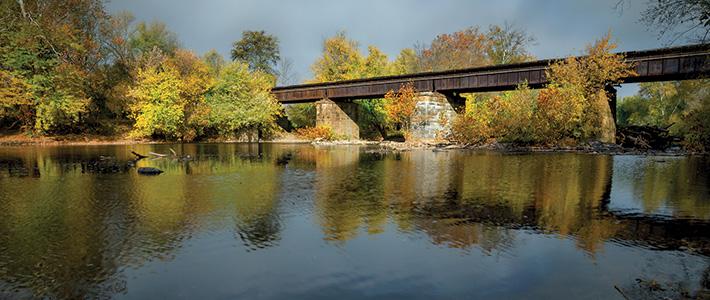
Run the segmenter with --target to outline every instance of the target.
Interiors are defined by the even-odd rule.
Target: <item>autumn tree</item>
[[[387,119],[398,130],[402,129],[406,132],[410,131],[411,119],[416,109],[416,91],[412,83],[407,83],[402,85],[398,91],[390,91],[385,95],[384,102],[385,102],[384,109],[386,111]]]
[[[333,37],[326,39],[323,43],[322,54],[311,67],[314,77],[314,82],[324,82],[362,78],[365,61],[359,49],[359,45],[356,41],[349,39],[342,30]]]
[[[23,128],[43,132],[77,131],[82,123],[92,101],[93,91],[91,83],[92,76],[98,69],[104,57],[97,39],[97,33],[106,15],[102,1],[90,0],[77,1],[70,6],[60,2],[30,1],[0,1],[0,17],[3,21],[3,28],[0,32],[0,67],[3,71],[4,85],[15,86],[6,91],[7,94],[20,92],[20,95],[4,95],[6,99],[25,99],[15,104],[6,103],[5,112],[22,110],[22,116],[19,120]],[[27,94],[24,87],[28,87],[31,93]]]
[[[528,53],[527,47],[536,40],[525,31],[506,22],[503,27],[496,25],[491,25],[486,36],[488,40],[488,45],[486,48],[486,54],[491,62],[496,65],[503,64],[519,63],[531,60],[533,56]]]
[[[390,65],[390,74],[394,75],[409,74],[419,72],[420,67],[419,64],[419,58],[415,50],[411,48],[406,48],[401,50],[397,57],[395,59]]]
[[[213,83],[207,65],[191,52],[183,50],[177,50],[174,57],[165,58],[158,63],[146,65],[138,70],[136,85],[129,90],[129,96],[134,99],[130,107],[131,117],[136,121],[133,127],[132,135],[136,137],[145,137],[156,136],[189,141],[201,135],[203,128],[208,125],[207,118],[208,111],[204,105],[204,95]]]
[[[617,46],[611,40],[611,32],[591,46],[587,46],[585,56],[577,58],[571,57],[551,65],[546,74],[550,84],[540,95],[539,105],[549,105],[540,109],[543,115],[542,120],[560,120],[549,124],[548,129],[560,131],[554,127],[563,128],[569,129],[561,135],[579,140],[594,139],[610,142],[615,141],[615,123],[611,116],[609,103],[610,99],[606,92],[607,86],[619,84],[622,78],[636,75],[632,65],[626,62],[623,55],[611,53]],[[561,105],[570,108],[567,110],[555,109]],[[550,103],[559,103],[554,106]]]
[[[526,85],[520,85],[516,91],[504,93],[483,101],[475,101],[467,105],[466,113],[454,120],[452,129],[454,138],[463,143],[482,143],[493,139],[506,142],[544,144],[570,144],[593,140],[613,142],[615,137],[615,127],[609,104],[609,97],[606,92],[607,86],[619,83],[622,78],[634,75],[633,66],[627,63],[623,56],[610,52],[616,47],[609,34],[588,47],[584,57],[571,57],[552,64],[546,74],[550,84],[538,92],[533,91]]]
[[[216,132],[225,136],[231,136],[240,132],[251,130],[269,131],[274,129],[276,118],[281,114],[281,106],[271,93],[270,89],[274,85],[273,76],[260,71],[250,72],[247,64],[238,61],[227,64],[218,78],[214,87],[207,95],[206,102],[210,110],[209,117],[209,127]]]
[[[478,27],[470,27],[463,30],[449,34],[441,34],[434,39],[428,47],[420,47],[419,52],[419,58],[423,71],[437,71],[458,69],[483,66],[491,64],[490,60],[487,56],[487,52],[488,41],[486,35],[480,31]]]
[[[279,49],[279,41],[275,36],[268,34],[264,31],[244,31],[240,40],[233,43],[231,54],[232,60],[237,61],[241,61],[247,63],[251,71],[261,71],[272,75],[276,75],[276,65],[280,58]]]

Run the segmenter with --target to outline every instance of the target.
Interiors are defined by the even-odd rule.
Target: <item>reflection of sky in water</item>
[[[623,213],[638,214],[650,214],[662,216],[674,216],[678,217],[707,219],[707,212],[710,208],[710,194],[708,164],[707,159],[696,157],[692,158],[693,164],[687,157],[659,156],[615,156],[613,174],[610,210]],[[690,206],[683,206],[683,202],[693,202]]]
[[[506,155],[493,153],[413,151],[396,155],[371,153],[355,147],[330,149],[301,145],[205,145],[139,145],[133,146],[0,148],[0,299],[38,295],[77,298],[298,298],[503,298],[592,299],[620,297],[614,285],[639,298],[647,298],[636,279],[657,281],[665,286],[681,284],[690,293],[701,290],[701,277],[710,270],[707,158],[615,156],[566,154]],[[115,156],[119,162],[131,159],[130,149],[168,153],[170,147],[196,158],[188,163],[167,159],[138,161],[138,165],[159,167],[167,172],[155,177],[138,176],[133,169],[106,173],[107,162],[95,160],[100,155]]]

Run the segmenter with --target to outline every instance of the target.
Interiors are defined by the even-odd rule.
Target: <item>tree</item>
[[[211,75],[216,78],[220,73],[222,69],[226,64],[225,60],[221,54],[214,49],[211,49],[203,55],[202,60],[207,66]]]
[[[710,36],[710,0],[655,0],[653,1],[648,1],[648,7],[642,12],[642,21],[648,26],[652,28],[658,28],[660,36],[662,36],[673,33],[671,43],[686,35],[689,39],[701,42],[707,41]]]
[[[213,83],[206,64],[193,53],[185,50],[176,50],[174,57],[166,58],[156,64],[148,64],[138,70],[136,84],[130,88],[129,94],[134,100],[130,107],[131,117],[136,121],[134,125],[132,135],[136,137],[142,137],[159,136],[171,139],[179,139],[190,141],[201,135],[204,127],[208,126],[207,114],[209,113],[204,104],[204,95]]]
[[[401,50],[399,54],[391,65],[389,73],[393,75],[409,74],[419,72],[419,58],[418,58],[415,50],[411,48],[406,48]]]
[[[706,79],[650,83],[642,83],[638,94],[633,96],[624,98],[618,105],[618,113],[619,123],[623,125],[649,125],[669,128],[671,134],[683,137],[687,148],[697,150],[710,149],[710,124],[705,120],[710,119],[710,92],[710,80]]]
[[[134,55],[140,55],[156,48],[168,55],[173,55],[175,51],[179,48],[179,42],[176,34],[168,29],[165,23],[155,21],[150,23],[140,22],[136,25],[130,36],[129,41],[130,47],[134,53]]]
[[[423,71],[438,71],[467,68],[483,66],[492,64],[487,55],[488,40],[485,34],[481,33],[478,27],[469,27],[469,28],[450,34],[442,34],[437,36],[432,42],[429,47],[420,47],[418,55],[422,65]]]
[[[371,45],[372,46],[368,46],[368,55],[365,59],[364,64],[364,68],[363,77],[375,77],[388,75],[389,69],[389,62],[386,54],[385,54],[380,50],[376,47]]]
[[[518,63],[531,60],[532,56],[527,51],[527,46],[535,41],[533,37],[523,30],[516,27],[506,22],[503,27],[496,25],[491,25],[486,36],[489,42],[487,48],[487,55],[492,63],[496,65],[503,64]]]
[[[415,112],[416,106],[416,91],[412,83],[408,83],[402,85],[398,91],[389,91],[385,96],[385,103],[384,108],[386,112],[388,121],[393,124],[396,129],[403,129],[406,133],[410,128],[411,118]]]
[[[293,70],[293,61],[289,58],[282,58],[278,64],[278,72],[277,85],[282,86],[297,84],[298,80],[297,78],[298,76]]]
[[[273,76],[260,71],[250,72],[247,63],[237,61],[229,64],[224,68],[214,87],[207,96],[207,104],[210,108],[209,119],[209,125],[211,129],[225,136],[230,136],[241,131],[248,130],[270,131],[274,129],[276,119],[281,113],[281,106],[270,92],[273,83]]]
[[[104,56],[96,35],[106,16],[102,1],[90,0],[75,1],[73,5],[52,1],[48,2],[38,1],[29,2],[8,0],[0,2],[0,17],[3,21],[3,28],[0,32],[0,65],[5,73],[3,77],[11,78],[9,85],[17,87],[27,84],[32,94],[28,94],[31,104],[9,104],[11,111],[23,110],[21,120],[24,128],[42,132],[76,131],[82,123],[89,106],[93,100],[93,76],[99,69]]]
[[[560,138],[572,138],[577,140],[596,139],[613,143],[615,139],[615,123],[610,119],[611,115],[606,87],[620,83],[621,78],[636,75],[632,65],[627,63],[622,55],[611,53],[617,47],[611,40],[611,32],[594,44],[586,46],[586,56],[578,58],[570,57],[562,61],[552,64],[546,72],[547,77],[550,82],[548,88],[540,92],[538,104],[543,121],[547,120],[551,123],[544,127],[558,133]]]
[[[311,67],[314,74],[314,82],[325,82],[363,78],[364,60],[359,50],[359,46],[357,42],[349,39],[342,30],[333,37],[326,39],[323,43],[323,50],[322,54]]]
[[[167,63],[159,66],[149,66],[139,69],[137,76],[137,85],[129,90],[129,95],[136,100],[130,107],[131,118],[135,120],[132,135],[136,137],[149,137],[155,135],[163,136],[169,138],[180,138],[179,132],[184,123],[185,115],[185,102],[180,95],[183,84],[180,79],[178,70],[174,65]]]
[[[275,67],[280,58],[279,49],[279,41],[275,36],[268,34],[264,31],[243,31],[241,40],[234,42],[231,54],[232,60],[241,61],[247,63],[251,71],[261,71],[273,75],[277,74]]]

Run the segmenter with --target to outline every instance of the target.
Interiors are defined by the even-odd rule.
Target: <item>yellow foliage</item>
[[[608,99],[605,88],[609,85],[618,83],[621,78],[635,75],[632,66],[625,61],[623,56],[610,53],[617,46],[609,41],[611,35],[607,35],[593,45],[587,47],[587,56],[579,58],[569,58],[552,64],[546,73],[551,84],[537,93],[530,90],[526,85],[522,85],[514,92],[507,92],[484,101],[471,104],[467,107],[467,113],[452,122],[452,137],[461,142],[474,144],[487,142],[492,138],[502,141],[543,144],[557,144],[572,140],[578,142],[592,139],[609,138],[602,136],[613,123],[609,124],[610,115]]]
[[[317,126],[313,127],[306,127],[300,128],[296,130],[296,134],[301,137],[310,140],[314,140],[319,139],[328,141],[336,139],[336,136],[330,127],[326,126]]]
[[[0,69],[0,118],[15,118],[20,121],[23,125],[30,125],[33,115],[30,109],[34,102],[30,84],[8,72]]]

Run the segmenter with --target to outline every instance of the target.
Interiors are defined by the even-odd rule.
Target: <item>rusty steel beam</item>
[[[272,88],[272,92],[281,103],[291,103],[313,102],[324,98],[328,98],[336,101],[372,98],[382,98],[389,90],[397,90],[403,84],[411,82],[417,91],[451,93],[513,90],[520,84],[526,82],[533,88],[543,87],[548,82],[545,75],[546,69],[553,63],[562,59],[549,59],[523,63],[482,67],[436,72],[430,72],[313,84],[306,84]],[[621,79],[625,83],[677,80],[699,78],[710,75],[710,44],[700,44],[687,46],[621,53],[629,63],[634,65],[638,75]]]

